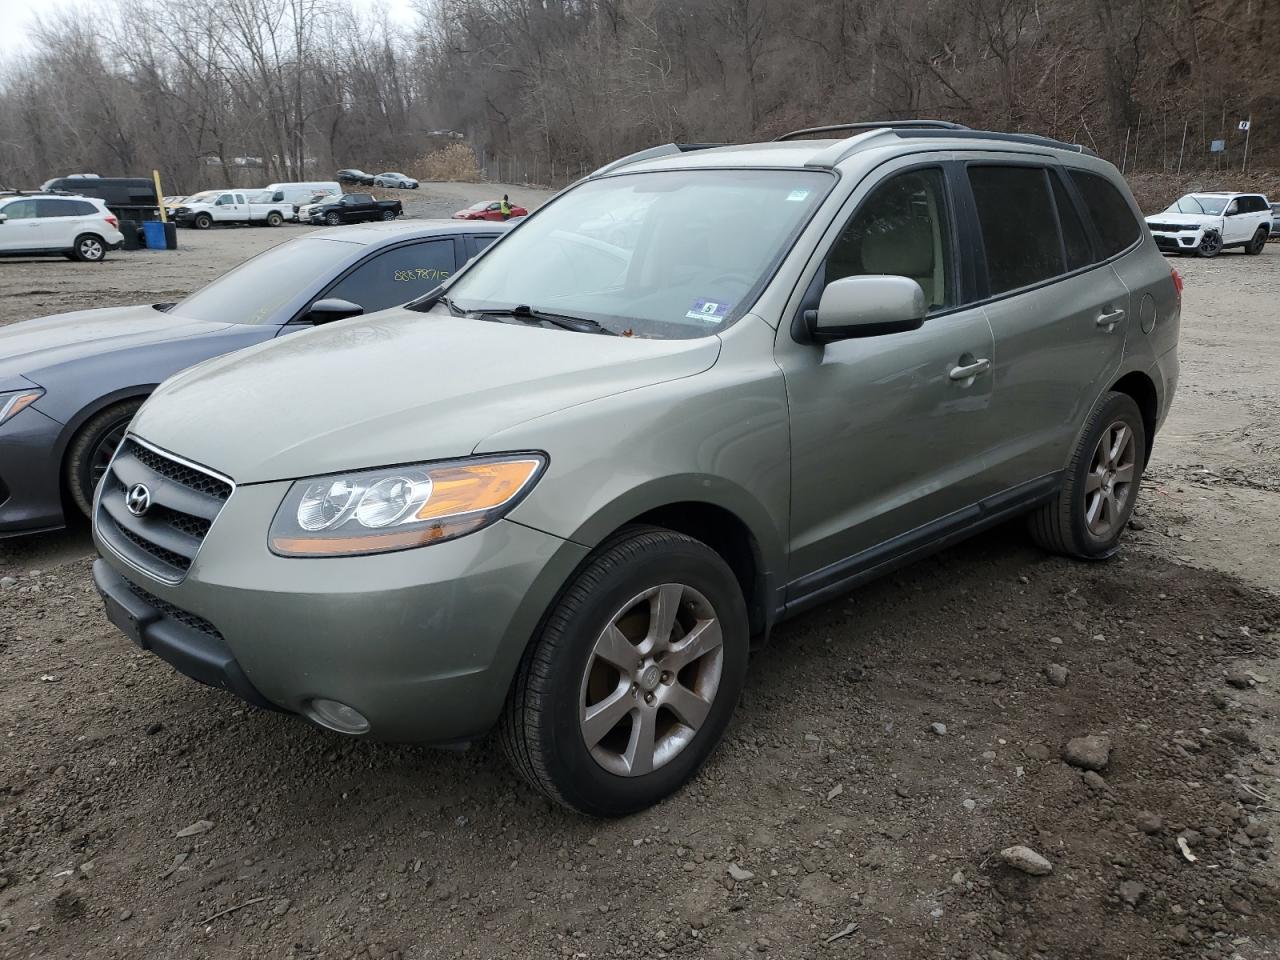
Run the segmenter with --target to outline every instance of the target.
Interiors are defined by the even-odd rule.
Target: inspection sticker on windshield
[[[803,202],[809,195],[810,191],[805,189],[793,189],[785,199],[789,202]]]
[[[724,321],[729,310],[730,304],[707,300],[699,298],[685,315],[686,319],[703,321],[709,323],[718,324]]]

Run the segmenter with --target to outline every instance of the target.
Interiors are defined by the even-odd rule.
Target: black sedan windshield
[[[357,253],[361,247],[347,242],[316,238],[301,238],[287,242],[262,253],[207,285],[174,306],[171,312],[178,316],[207,321],[252,324],[281,324],[291,318],[281,313],[287,308],[292,309],[298,299],[334,276],[337,267]]]

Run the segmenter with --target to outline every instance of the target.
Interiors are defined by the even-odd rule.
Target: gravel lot
[[[356,742],[237,704],[135,651],[104,621],[90,582],[84,530],[0,544],[0,694],[0,957],[348,958],[861,957],[887,958],[1272,957],[1280,950],[1280,875],[1270,836],[1280,809],[1280,434],[1280,246],[1259,256],[1176,262],[1185,275],[1182,389],[1156,451],[1135,527],[1116,561],[1089,566],[1048,557],[1029,547],[1016,525],[981,537],[786,625],[755,659],[745,698],[725,744],[691,787],[654,810],[620,822],[588,821],[551,808],[510,776],[488,743],[461,754]],[[173,298],[298,228],[182,232],[180,252],[121,254],[97,268],[54,261],[0,264],[0,323],[78,306]],[[502,188],[431,185],[412,211],[436,215]],[[1064,744],[1087,734],[1110,739],[1106,766],[1092,773],[1063,761]],[[1026,844],[1053,863],[1048,876],[1029,876],[1004,865],[1001,850]],[[508,189],[517,201],[537,202],[531,191]]]

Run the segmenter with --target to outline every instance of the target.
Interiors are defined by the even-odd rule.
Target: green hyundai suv
[[[96,494],[96,580],[111,620],[132,639],[192,678],[348,735],[403,742],[468,743],[496,727],[515,768],[550,798],[593,815],[620,815],[652,804],[691,778],[722,738],[743,686],[750,650],[781,620],[985,527],[1025,513],[1044,548],[1089,560],[1113,555],[1134,506],[1145,464],[1176,387],[1181,281],[1162,258],[1117,170],[1082,148],[1055,141],[919,121],[804,130],[772,143],[704,148],[659,147],[615,162],[566,190],[430,294],[401,308],[333,323],[196,366],[162,384],[140,410]]]

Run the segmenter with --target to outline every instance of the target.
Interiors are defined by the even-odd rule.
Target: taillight
[[[118,228],[118,219],[113,215],[108,214],[105,218],[106,221],[113,229]]]
[[[1184,287],[1184,281],[1182,275],[1178,272],[1176,268],[1171,267],[1171,275],[1176,293],[1180,301]]]

